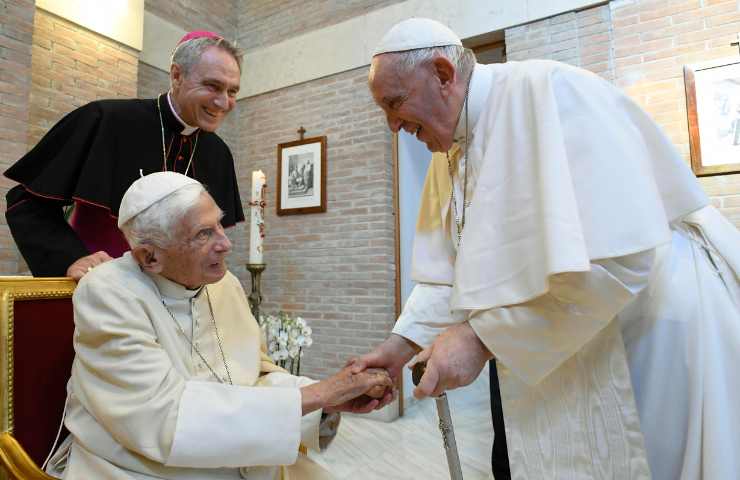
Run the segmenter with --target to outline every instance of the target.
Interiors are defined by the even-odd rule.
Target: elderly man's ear
[[[457,72],[453,64],[446,57],[438,56],[432,62],[432,67],[435,75],[444,89],[449,89],[456,78]]]
[[[172,86],[176,88],[180,87],[184,79],[183,72],[181,68],[178,64],[172,64],[170,68],[170,77]]]
[[[162,252],[152,245],[145,244],[136,247],[130,252],[143,271],[150,273],[160,273],[163,267],[162,258]]]

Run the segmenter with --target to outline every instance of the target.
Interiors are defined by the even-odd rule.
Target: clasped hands
[[[342,412],[361,413],[367,413],[392,401],[394,385],[390,376],[386,370],[379,368],[368,368],[356,372],[350,367],[345,367],[337,373],[328,378],[318,382],[301,388],[303,415],[322,407],[324,413]]]
[[[475,380],[485,365],[493,356],[480,340],[470,325],[466,322],[448,328],[436,338],[432,345],[423,350],[413,343],[401,336],[393,334],[371,352],[358,358],[351,359],[348,365],[354,372],[361,372],[371,368],[385,368],[395,382],[403,367],[417,353],[414,363],[426,361],[426,370],[414,392],[414,396],[418,399],[430,396],[435,397],[446,391],[468,385]],[[381,408],[384,404],[385,397],[375,408]]]

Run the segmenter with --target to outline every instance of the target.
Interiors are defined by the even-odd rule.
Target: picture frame
[[[692,171],[698,176],[720,175],[740,172],[740,57],[732,57],[684,66],[684,75]]]
[[[325,212],[327,204],[326,187],[326,135],[278,144],[277,153],[277,169],[278,175],[276,208],[278,216],[287,215],[317,213]]]

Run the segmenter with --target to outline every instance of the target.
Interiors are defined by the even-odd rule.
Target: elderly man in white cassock
[[[392,384],[387,373],[379,369],[358,374],[347,368],[321,382],[293,376],[275,366],[264,353],[259,326],[252,316],[239,281],[226,270],[225,257],[231,246],[220,223],[223,213],[198,181],[175,172],[159,172],[143,177],[132,184],[123,197],[118,223],[132,249],[121,257],[98,266],[80,281],[73,298],[75,322],[74,346],[76,354],[68,387],[65,424],[71,433],[52,459],[48,470],[67,479],[229,479],[332,478],[304,457],[291,470],[278,467],[296,463],[300,444],[316,448],[322,412],[368,411],[377,406],[380,400],[364,398],[373,389],[383,391]]]
[[[407,130],[434,152],[448,152],[447,165],[431,163],[414,244],[412,274],[417,283],[390,338],[355,363],[356,372],[367,366],[388,368],[394,377],[420,348],[419,360],[427,360],[426,372],[414,394],[421,398],[472,383],[488,360],[497,361],[508,454],[495,478],[513,478],[723,479],[736,478],[740,469],[740,381],[740,233],[712,207],[671,142],[647,114],[615,87],[592,73],[552,61],[530,61],[480,66],[452,31],[431,19],[409,19],[394,26],[383,38],[372,59],[368,84],[392,131]]]

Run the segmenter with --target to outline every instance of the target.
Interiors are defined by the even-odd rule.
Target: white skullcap
[[[119,228],[128,221],[152,205],[184,187],[190,185],[201,183],[196,180],[176,172],[164,171],[143,176],[135,181],[127,190],[122,199],[119,209],[118,226]]]
[[[456,34],[446,26],[437,21],[425,18],[411,18],[402,21],[393,26],[383,37],[373,53],[374,56],[384,53],[397,52],[425,48],[441,47],[454,45],[462,47],[462,42]]]

